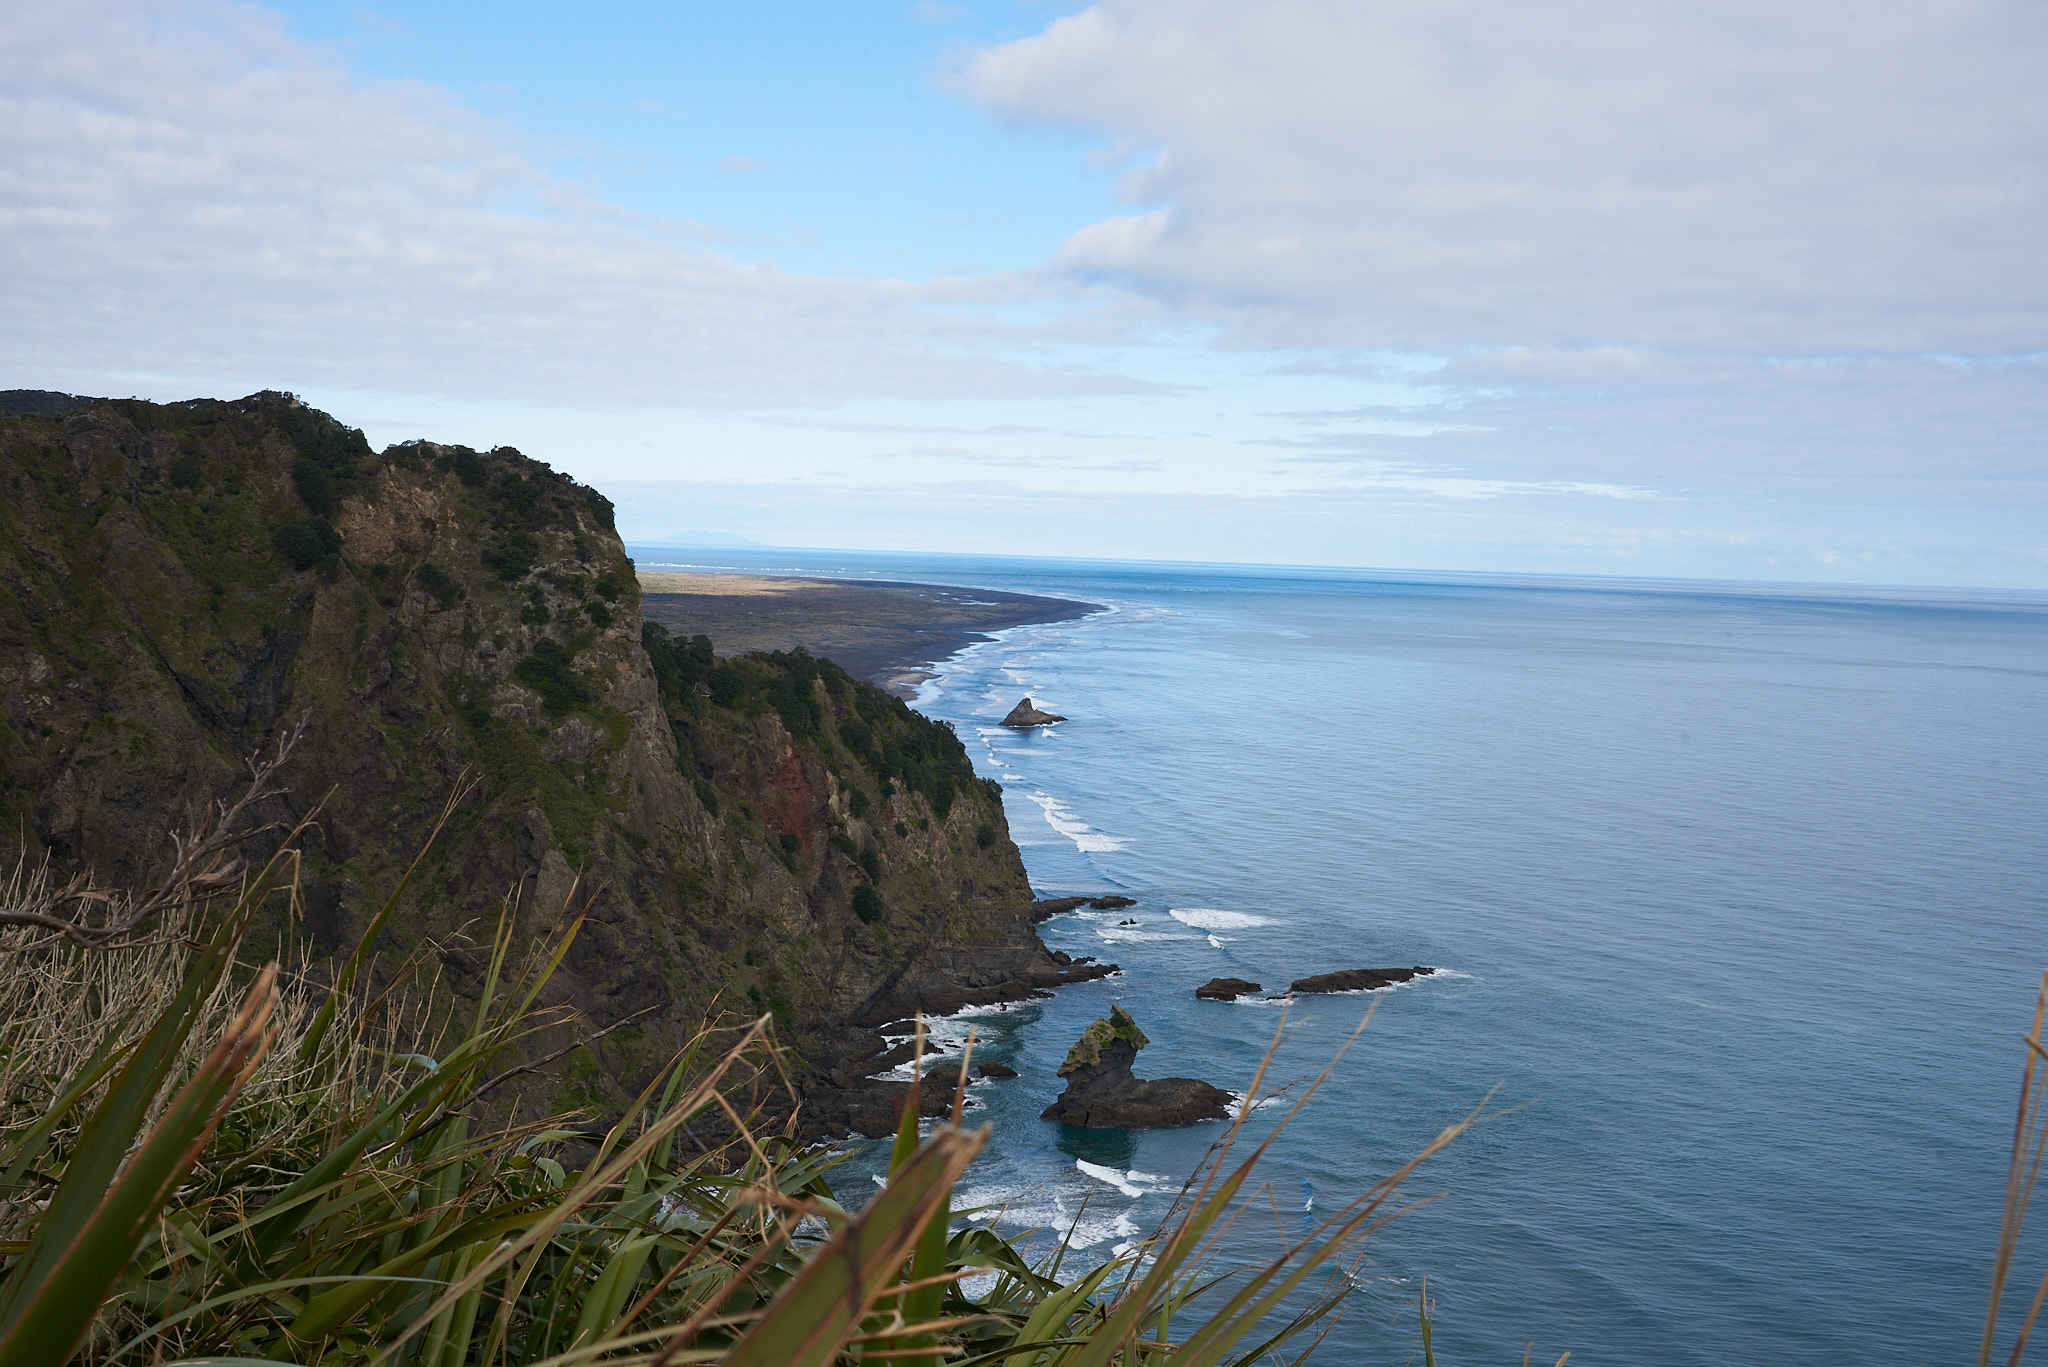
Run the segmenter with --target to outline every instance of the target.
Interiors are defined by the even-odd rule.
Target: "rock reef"
[[[1120,1129],[1161,1128],[1229,1118],[1231,1094],[1200,1080],[1186,1078],[1140,1079],[1132,1074],[1136,1053],[1150,1042],[1132,1017],[1119,1006],[1113,1006],[1109,1017],[1094,1021],[1071,1049],[1058,1074],[1067,1080],[1066,1090],[1041,1116],[1081,1127]]]
[[[1261,991],[1261,984],[1238,978],[1216,977],[1194,990],[1197,999],[1229,1001]]]
[[[1135,899],[1112,894],[1092,897],[1085,895],[1035,899],[1032,904],[1033,921],[1042,921],[1054,916],[1075,910],[1084,906],[1098,910],[1119,909],[1136,905]]]
[[[1378,990],[1435,973],[1432,967],[1416,966],[1411,968],[1359,969],[1338,971],[1294,980],[1289,987],[1290,994],[1316,994]]]

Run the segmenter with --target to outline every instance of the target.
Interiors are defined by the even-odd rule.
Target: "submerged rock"
[[[1027,696],[1000,722],[1001,726],[1023,729],[1063,721],[1068,718],[1037,709],[1031,697]]]
[[[1362,969],[1346,970],[1299,979],[1292,982],[1288,991],[1294,994],[1329,993],[1381,989],[1435,973],[1432,967],[1416,966],[1410,968]]]
[[[1260,984],[1243,979],[1218,977],[1195,989],[1195,995],[1198,999],[1229,1001],[1263,990]]]
[[[1017,1071],[1003,1064],[991,1062],[976,1065],[977,1072],[984,1078],[996,1080],[1010,1079],[1018,1076]]]
[[[1138,1050],[1150,1043],[1133,1018],[1119,1006],[1113,1006],[1109,1018],[1095,1020],[1075,1043],[1058,1073],[1067,1080],[1066,1090],[1041,1116],[1079,1127],[1124,1129],[1159,1128],[1229,1118],[1230,1093],[1202,1081],[1188,1078],[1138,1079],[1131,1071]]]

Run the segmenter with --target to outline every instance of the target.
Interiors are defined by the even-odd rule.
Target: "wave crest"
[[[1174,919],[1192,928],[1207,931],[1218,931],[1254,928],[1274,924],[1271,918],[1231,910],[1207,908],[1175,908],[1169,910],[1169,915]]]

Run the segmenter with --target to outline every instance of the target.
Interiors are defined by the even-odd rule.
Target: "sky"
[[[518,448],[610,493],[626,540],[1734,579],[2048,588],[2048,6],[1964,0],[1577,2],[1570,0],[1125,0],[710,5],[178,0],[0,1],[0,386],[170,399],[288,389],[385,443],[412,438]]]

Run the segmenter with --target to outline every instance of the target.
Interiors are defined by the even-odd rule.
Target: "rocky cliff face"
[[[589,916],[557,986],[598,1027],[654,1009],[563,1066],[554,1100],[600,1104],[637,1085],[716,1008],[775,1009],[823,1080],[874,1041],[845,1027],[1020,995],[1068,976],[1032,934],[1028,886],[994,787],[975,778],[953,734],[831,665],[796,653],[718,661],[705,644],[642,631],[635,581],[602,496],[517,453],[415,443],[373,453],[359,434],[279,393],[234,402],[9,402],[0,434],[0,844],[114,881],[147,877],[191,807],[240,789],[240,759],[304,715],[309,721],[279,817],[325,801],[303,874],[303,934],[324,950],[345,945],[396,881],[464,772],[479,780],[389,931],[391,959],[416,948],[437,956],[451,1000],[474,992],[489,928],[509,895],[530,938],[587,904]]]

